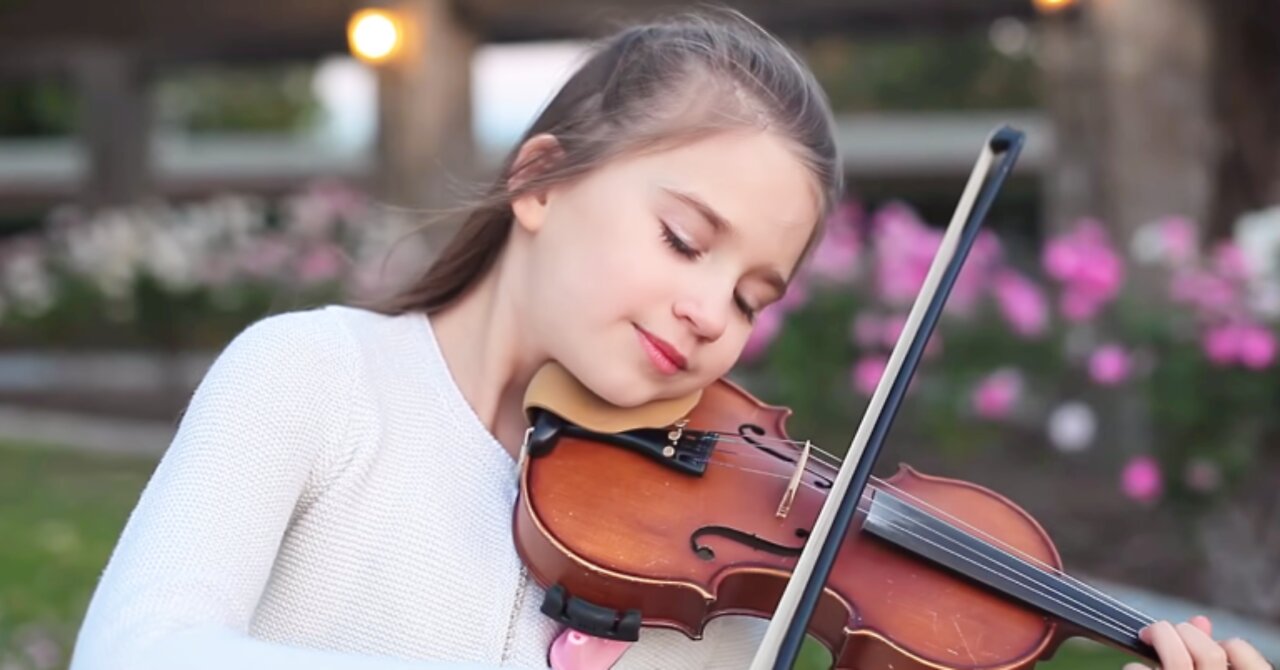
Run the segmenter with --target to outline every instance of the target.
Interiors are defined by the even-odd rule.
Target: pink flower
[[[1162,492],[1162,476],[1157,462],[1152,457],[1143,455],[1132,458],[1124,467],[1121,476],[1121,489],[1124,494],[1131,499],[1143,503],[1150,503],[1158,499]]]
[[[840,283],[849,281],[856,275],[858,268],[858,260],[862,251],[862,245],[859,236],[858,223],[862,216],[861,208],[855,203],[847,202],[838,206],[826,223],[824,233],[813,252],[806,269],[807,274],[832,282]]]
[[[1088,364],[1090,375],[1094,382],[1103,385],[1115,385],[1124,381],[1130,374],[1132,365],[1130,356],[1126,350],[1117,344],[1109,344],[1098,348],[1091,356]]]
[[[1277,351],[1277,342],[1274,334],[1268,329],[1255,323],[1247,322],[1231,322],[1212,327],[1205,332],[1202,341],[1202,347],[1207,358],[1213,363],[1220,366],[1226,366],[1237,363],[1254,370],[1260,370],[1268,367],[1274,362]]]
[[[759,312],[756,318],[749,336],[739,359],[748,362],[754,360],[764,353],[780,332],[785,312],[780,302],[769,306]]]
[[[928,228],[909,207],[901,203],[890,203],[878,210],[873,217],[874,245],[877,263],[876,280],[881,299],[892,305],[909,304],[916,296],[922,286],[932,259],[941,241],[941,234]]]
[[[1063,293],[1060,306],[1064,316],[1070,320],[1081,321],[1093,318],[1104,305],[1114,299],[1123,283],[1125,271],[1122,259],[1112,247],[1100,222],[1086,218],[1073,231],[1056,237],[1046,245],[1042,260],[1046,274],[1062,283]]]
[[[1172,277],[1170,287],[1170,297],[1174,302],[1191,306],[1204,318],[1229,318],[1238,317],[1243,313],[1242,292],[1235,283],[1222,276],[1202,270],[1189,270],[1177,273]]]
[[[1245,367],[1255,370],[1260,370],[1270,366],[1276,357],[1277,343],[1274,334],[1269,330],[1261,326],[1254,324],[1245,328],[1242,334],[1238,355],[1241,362]]]
[[[976,385],[971,396],[971,403],[975,412],[982,418],[996,420],[1006,418],[1011,412],[1021,394],[1022,388],[1022,377],[1017,371],[1010,369],[1002,369],[989,374]]]
[[[862,358],[856,363],[851,372],[851,382],[855,391],[866,396],[871,396],[874,392],[887,367],[888,357],[883,355],[870,355]]]
[[[785,313],[789,313],[804,306],[808,301],[810,296],[808,284],[803,276],[796,276],[791,282],[786,291],[777,303],[778,308]]]
[[[1163,219],[1157,223],[1163,254],[1166,260],[1176,266],[1185,263],[1193,259],[1197,250],[1197,240],[1196,227],[1188,218],[1172,216]]]
[[[1065,319],[1074,322],[1081,322],[1090,320],[1098,313],[1103,305],[1103,301],[1086,291],[1067,288],[1060,297],[1060,309]]]
[[[1229,241],[1218,244],[1213,250],[1213,260],[1214,268],[1218,275],[1230,281],[1242,281],[1248,278],[1250,274],[1247,260],[1242,250],[1234,243]]]
[[[876,254],[876,284],[882,300],[891,305],[900,306],[913,302],[922,286],[941,243],[943,231],[929,227],[906,205],[895,202],[883,206],[872,217],[873,244]],[[998,238],[988,231],[981,231],[957,279],[945,307],[949,313],[965,313],[970,311],[987,289],[988,280],[1002,253]]]
[[[1027,278],[1014,270],[1006,269],[996,273],[993,280],[993,291],[1002,315],[1016,333],[1024,337],[1032,337],[1043,333],[1047,325],[1048,317],[1048,310],[1045,296],[1037,285]]]
[[[984,230],[979,233],[957,278],[944,309],[950,312],[968,314],[989,288],[992,276],[999,264],[1002,254],[1002,246],[998,238],[988,230]]]
[[[345,254],[341,248],[331,243],[323,243],[312,248],[297,261],[295,268],[298,279],[302,282],[307,284],[327,281],[335,279],[341,275],[346,261]]]

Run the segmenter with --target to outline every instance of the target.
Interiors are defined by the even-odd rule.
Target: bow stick
[[[799,652],[807,627],[848,529],[896,413],[947,298],[994,199],[1015,164],[1025,139],[1024,133],[1005,125],[992,132],[984,145],[928,273],[848,451],[827,498],[819,514],[754,659],[750,670],[790,670]],[[997,154],[1002,157],[989,180],[985,178]]]

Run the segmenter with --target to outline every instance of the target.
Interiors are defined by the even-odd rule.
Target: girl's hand
[[[1253,646],[1238,638],[1220,644],[1211,637],[1211,622],[1204,616],[1195,616],[1190,621],[1174,625],[1166,621],[1155,623],[1142,630],[1138,637],[1155,648],[1164,670],[1228,670],[1272,670],[1272,666]],[[1146,666],[1134,662],[1124,665],[1124,670],[1146,670]]]

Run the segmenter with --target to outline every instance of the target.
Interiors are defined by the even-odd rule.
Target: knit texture
[[[425,315],[388,316],[349,307],[331,306],[267,317],[244,330],[223,351],[196,389],[171,444],[139,499],[105,568],[82,625],[71,665],[73,670],[201,668],[277,669],[547,668],[547,649],[561,627],[538,611],[544,592],[527,576],[513,544],[511,521],[518,488],[517,465],[472,411],[449,372]],[[762,620],[727,615],[708,623],[705,639],[696,642],[670,630],[645,629],[614,669],[733,669],[747,668],[767,623]]]

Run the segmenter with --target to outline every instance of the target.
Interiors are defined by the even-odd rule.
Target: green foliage
[[[157,83],[156,92],[158,116],[163,125],[196,133],[212,131],[233,132],[291,132],[305,129],[314,119],[319,110],[318,104],[312,93],[310,79],[312,68],[305,65],[257,66],[251,68],[205,67],[173,71],[161,76]]]
[[[36,138],[62,136],[72,134],[75,130],[78,105],[70,83],[62,79],[43,79],[35,80],[0,81],[0,137]]]
[[[831,39],[818,42],[806,50],[806,56],[838,111],[1001,109],[1031,108],[1038,105],[1036,88],[1039,75],[1031,58],[1005,56],[992,48],[983,32],[970,32],[956,35],[904,35],[878,39]]]

